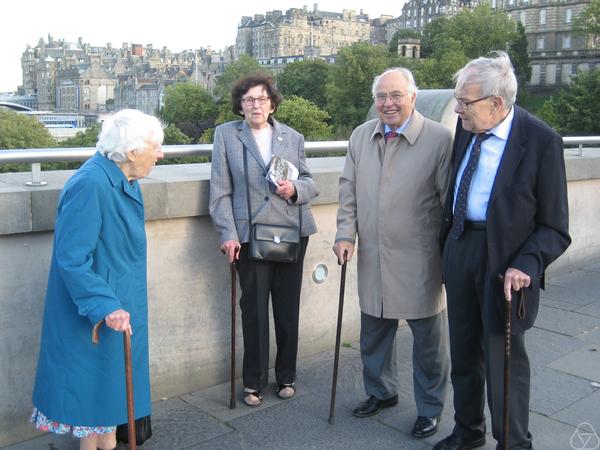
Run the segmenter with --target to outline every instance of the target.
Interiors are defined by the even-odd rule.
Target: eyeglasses
[[[468,110],[470,105],[482,101],[491,97],[493,96],[491,95],[485,96],[474,100],[468,101],[464,100],[459,97],[454,92],[454,96],[459,106],[463,109]]]
[[[249,96],[250,97],[245,97],[240,100],[247,106],[252,107],[256,101],[260,106],[265,105],[270,99],[270,97],[266,96],[253,97]]]
[[[394,103],[396,103],[400,102],[405,95],[399,92],[393,92],[391,93],[376,93],[375,95],[375,99],[377,103],[381,104],[385,103],[388,98]]]

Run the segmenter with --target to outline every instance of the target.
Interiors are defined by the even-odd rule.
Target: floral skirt
[[[50,420],[35,407],[29,421],[34,424],[37,429],[44,432],[53,432],[59,434],[66,434],[72,431],[73,437],[82,438],[96,434],[104,434],[113,432],[116,430],[116,426],[91,427],[81,426],[74,426]]]

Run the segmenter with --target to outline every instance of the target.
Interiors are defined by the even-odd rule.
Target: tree
[[[385,46],[375,46],[361,42],[341,49],[337,56],[336,62],[333,67],[329,81],[327,85],[328,110],[337,129],[336,136],[341,137],[364,121],[372,102],[371,87],[375,76],[381,73],[390,66],[391,60],[390,55]]]
[[[56,141],[49,133],[45,127],[33,117],[24,114],[20,114],[0,107],[0,149],[35,148],[47,148],[56,146]]]
[[[277,82],[280,92],[285,96],[298,96],[310,101],[320,108],[325,108],[327,104],[326,90],[325,86],[332,66],[321,60],[311,60],[309,61],[299,61],[286,65],[282,72],[277,77]]]
[[[310,141],[327,140],[332,138],[331,126],[327,122],[330,117],[328,113],[322,110],[315,104],[303,98],[292,95],[284,100],[279,106],[275,115],[276,119],[293,128],[304,135],[306,140]]]
[[[421,35],[417,31],[410,29],[398,29],[394,34],[388,44],[388,51],[395,56],[398,52],[398,44],[399,40],[406,39],[421,39]]]
[[[524,26],[521,22],[517,22],[516,29],[516,33],[513,39],[510,43],[508,53],[511,59],[517,78],[519,88],[518,93],[524,92],[525,85],[530,80],[532,71],[531,68],[529,54],[527,48],[527,39]]]
[[[414,74],[417,85],[422,88],[435,89],[447,89],[452,88],[454,84],[453,79],[454,74],[468,62],[468,58],[464,54],[458,42],[452,40],[445,43],[445,48],[441,50],[436,50],[432,56],[426,59],[415,69]]]
[[[98,136],[101,130],[101,123],[96,123],[91,126],[87,128],[85,132],[77,132],[75,136],[64,141],[57,146],[66,148],[73,147],[95,147],[98,139]]]
[[[444,47],[444,40],[451,39],[460,43],[466,58],[472,59],[489,54],[492,50],[508,50],[509,44],[514,40],[516,23],[503,11],[493,11],[488,5],[480,5],[472,10],[466,9],[447,21],[447,26],[442,35],[436,38],[437,50]]]
[[[178,128],[173,124],[169,124],[164,130],[164,145],[185,145],[191,143],[191,138],[185,134]]]
[[[598,99],[600,95],[600,69],[590,71],[580,72],[572,78],[569,87],[560,91],[545,102],[542,112],[542,118],[563,135],[595,135],[599,133],[600,113],[600,103]]]
[[[231,90],[236,81],[243,76],[259,72],[267,73],[267,74],[272,75],[270,71],[263,69],[257,60],[245,54],[241,54],[239,59],[227,66],[222,75],[218,76],[214,91],[214,95],[220,100],[229,99]]]
[[[591,0],[580,16],[577,17],[574,21],[574,25],[573,29],[577,32],[590,34],[594,36],[600,36],[600,0]]]
[[[205,129],[213,125],[218,110],[211,96],[205,89],[200,86],[185,82],[187,83],[178,83],[168,87],[165,92],[164,105],[160,110],[159,117],[168,124],[172,124],[193,140],[197,139]]]

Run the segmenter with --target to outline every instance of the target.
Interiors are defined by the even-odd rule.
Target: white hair
[[[141,111],[130,109],[123,109],[105,120],[103,123],[96,147],[98,151],[109,159],[119,163],[125,162],[127,153],[130,149],[136,152],[143,152],[147,143],[156,144],[154,143],[162,144],[164,134],[160,122],[156,117],[142,113]]]
[[[402,67],[396,67],[385,70],[382,74],[375,77],[372,86],[372,94],[373,98],[375,98],[377,86],[381,78],[386,75],[390,73],[397,72],[403,76],[407,82],[407,94],[410,95],[416,94],[418,90],[412,74],[410,70]]]
[[[507,109],[510,109],[516,100],[517,90],[518,85],[513,66],[507,53],[502,51],[494,51],[491,57],[480,57],[471,61],[461,69],[454,76],[457,91],[461,87],[467,84],[479,84],[481,87],[481,96],[498,96],[503,98]]]

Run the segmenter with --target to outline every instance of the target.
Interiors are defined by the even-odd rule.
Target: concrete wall
[[[228,377],[230,314],[229,274],[226,260],[218,251],[217,237],[208,218],[209,164],[158,167],[142,183],[146,204],[148,247],[151,376],[154,399],[176,395],[225,381]],[[39,344],[43,303],[52,245],[52,233],[57,198],[63,183],[72,172],[45,172],[48,186],[30,189],[23,184],[30,178],[28,174],[0,174],[0,447],[29,438],[35,434],[27,419],[32,406],[30,400]],[[340,270],[331,251],[334,237],[338,179],[343,163],[343,158],[321,158],[308,160],[322,193],[312,206],[320,232],[311,237],[305,262],[301,310],[300,355],[304,356],[330,349],[334,347]],[[571,221],[572,247],[550,268],[553,273],[570,271],[600,257],[600,235],[596,231],[600,218],[600,203],[597,198],[600,187],[600,152],[586,151],[586,157],[567,156]],[[358,338],[359,320],[355,265],[351,264],[348,271],[343,332],[343,341],[352,341]],[[329,277],[320,285],[312,280],[313,268],[321,262],[329,268]],[[241,368],[242,341],[238,309],[238,368]]]

